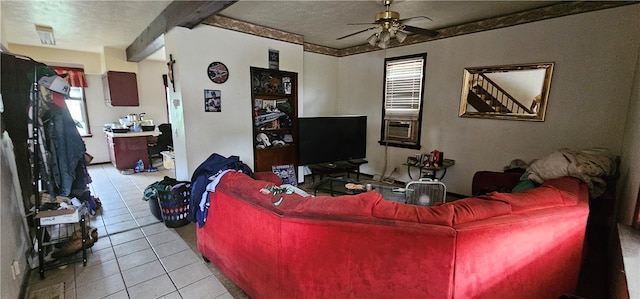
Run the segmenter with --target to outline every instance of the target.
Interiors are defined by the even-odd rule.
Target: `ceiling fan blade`
[[[362,30],[346,35],[338,38],[335,40],[340,40],[357,34],[368,31],[374,29],[378,28],[378,26],[373,26],[375,27],[372,27]]]
[[[402,30],[417,34],[423,35],[429,37],[433,37],[438,35],[438,32],[436,31],[422,28],[406,25],[404,25],[404,27]]]
[[[397,21],[400,22],[404,22],[409,20],[418,19],[426,19],[430,21],[434,21],[432,19],[426,16],[416,16],[414,17],[407,18],[403,19]]]

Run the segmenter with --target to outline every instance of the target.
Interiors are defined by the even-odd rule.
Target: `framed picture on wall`
[[[204,92],[204,100],[205,112],[221,112],[221,91],[219,90],[211,90],[205,89]]]

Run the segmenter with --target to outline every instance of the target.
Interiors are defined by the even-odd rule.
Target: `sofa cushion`
[[[548,185],[517,193],[504,193],[492,192],[483,197],[492,200],[502,201],[510,204],[513,212],[521,212],[557,206],[564,206],[564,200],[559,189]]]
[[[454,212],[452,206],[446,204],[434,206],[421,206],[405,204],[386,200],[379,198],[373,207],[372,215],[379,218],[396,220],[420,223],[452,226],[453,216]]]
[[[467,198],[444,204],[446,205],[451,205],[454,211],[453,220],[453,225],[457,224],[479,220],[510,214],[511,212],[511,206],[506,202],[491,200],[486,200],[478,198]]]

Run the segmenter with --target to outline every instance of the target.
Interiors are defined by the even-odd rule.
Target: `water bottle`
[[[142,159],[138,160],[134,169],[135,172],[138,173],[143,172],[144,170],[144,165],[142,160],[140,160]]]

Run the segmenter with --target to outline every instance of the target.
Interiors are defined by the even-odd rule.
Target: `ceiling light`
[[[381,32],[373,34],[367,38],[367,42],[372,46],[376,46],[380,48],[385,49],[390,45],[392,36],[393,36],[401,43],[407,38],[408,34],[405,32],[400,30],[395,27],[389,28],[381,28]]]
[[[377,42],[378,38],[377,34],[372,34],[368,39],[367,37],[367,41],[371,46],[375,46]]]
[[[395,36],[398,41],[399,42],[401,43],[406,39],[407,35],[408,34],[402,31],[398,30],[397,32],[396,30]]]
[[[56,44],[55,39],[53,33],[53,28],[49,26],[44,26],[36,25],[36,30],[40,38],[41,43],[43,44],[54,45]]]
[[[389,31],[387,30],[383,30],[380,34],[380,40],[383,41],[388,42],[390,39],[391,35]]]

